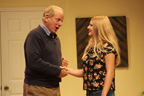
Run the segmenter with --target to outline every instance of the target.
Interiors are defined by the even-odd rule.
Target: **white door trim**
[[[44,11],[45,8],[48,8],[46,7],[19,7],[15,8],[17,7],[14,7],[10,8],[0,8],[0,12],[18,12],[31,11]]]
[[[1,12],[34,12],[34,11],[44,11],[45,8],[47,8],[47,7],[12,7],[12,8],[0,8],[0,17],[1,17]],[[2,67],[1,66],[2,66],[2,63],[1,60],[2,60],[2,57],[1,57],[2,55],[1,54],[2,52],[1,52],[1,39],[0,39],[0,73],[3,71],[1,69]],[[1,90],[1,86],[2,86],[1,81],[2,81],[1,74],[0,74],[0,96],[3,95],[1,93],[2,90]],[[0,25],[0,29],[1,29],[1,25]],[[1,36],[1,32],[0,32],[0,36]],[[0,20],[1,21],[1,20]],[[0,30],[1,31],[1,30]]]

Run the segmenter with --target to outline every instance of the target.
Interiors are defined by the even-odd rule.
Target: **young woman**
[[[82,57],[83,65],[83,70],[76,70],[68,68],[66,68],[68,71],[68,73],[74,76],[79,77],[83,77],[83,89],[87,91],[87,92],[86,96],[115,96],[114,92],[115,90],[115,66],[117,66],[120,62],[120,58],[118,42],[117,38],[110,22],[108,17],[106,16],[101,15],[97,15],[93,17],[92,17],[89,25],[87,28],[89,31],[88,35],[91,37],[88,44],[85,49],[84,53]]]

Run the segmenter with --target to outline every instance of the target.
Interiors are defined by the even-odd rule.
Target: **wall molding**
[[[48,8],[46,7],[15,7],[9,8],[11,7],[7,8],[0,8],[0,12],[21,12],[30,11],[28,12],[34,11],[32,12],[37,11],[44,11],[45,8]]]

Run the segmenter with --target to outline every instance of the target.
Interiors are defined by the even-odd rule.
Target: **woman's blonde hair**
[[[91,20],[93,24],[94,32],[95,35],[92,37],[90,39],[87,46],[86,47],[82,58],[83,60],[85,56],[88,51],[91,47],[94,47],[94,52],[96,55],[96,47],[101,50],[103,49],[103,44],[104,42],[108,42],[112,44],[114,47],[118,55],[116,59],[116,65],[115,63],[116,67],[120,62],[120,52],[118,44],[118,40],[116,36],[112,26],[110,22],[108,17],[103,15],[97,15],[93,17],[92,16]]]

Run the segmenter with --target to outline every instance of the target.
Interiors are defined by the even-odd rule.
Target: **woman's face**
[[[89,32],[88,35],[92,37],[94,36],[94,29],[92,20],[91,20],[88,27],[86,28],[90,31],[87,32]]]

